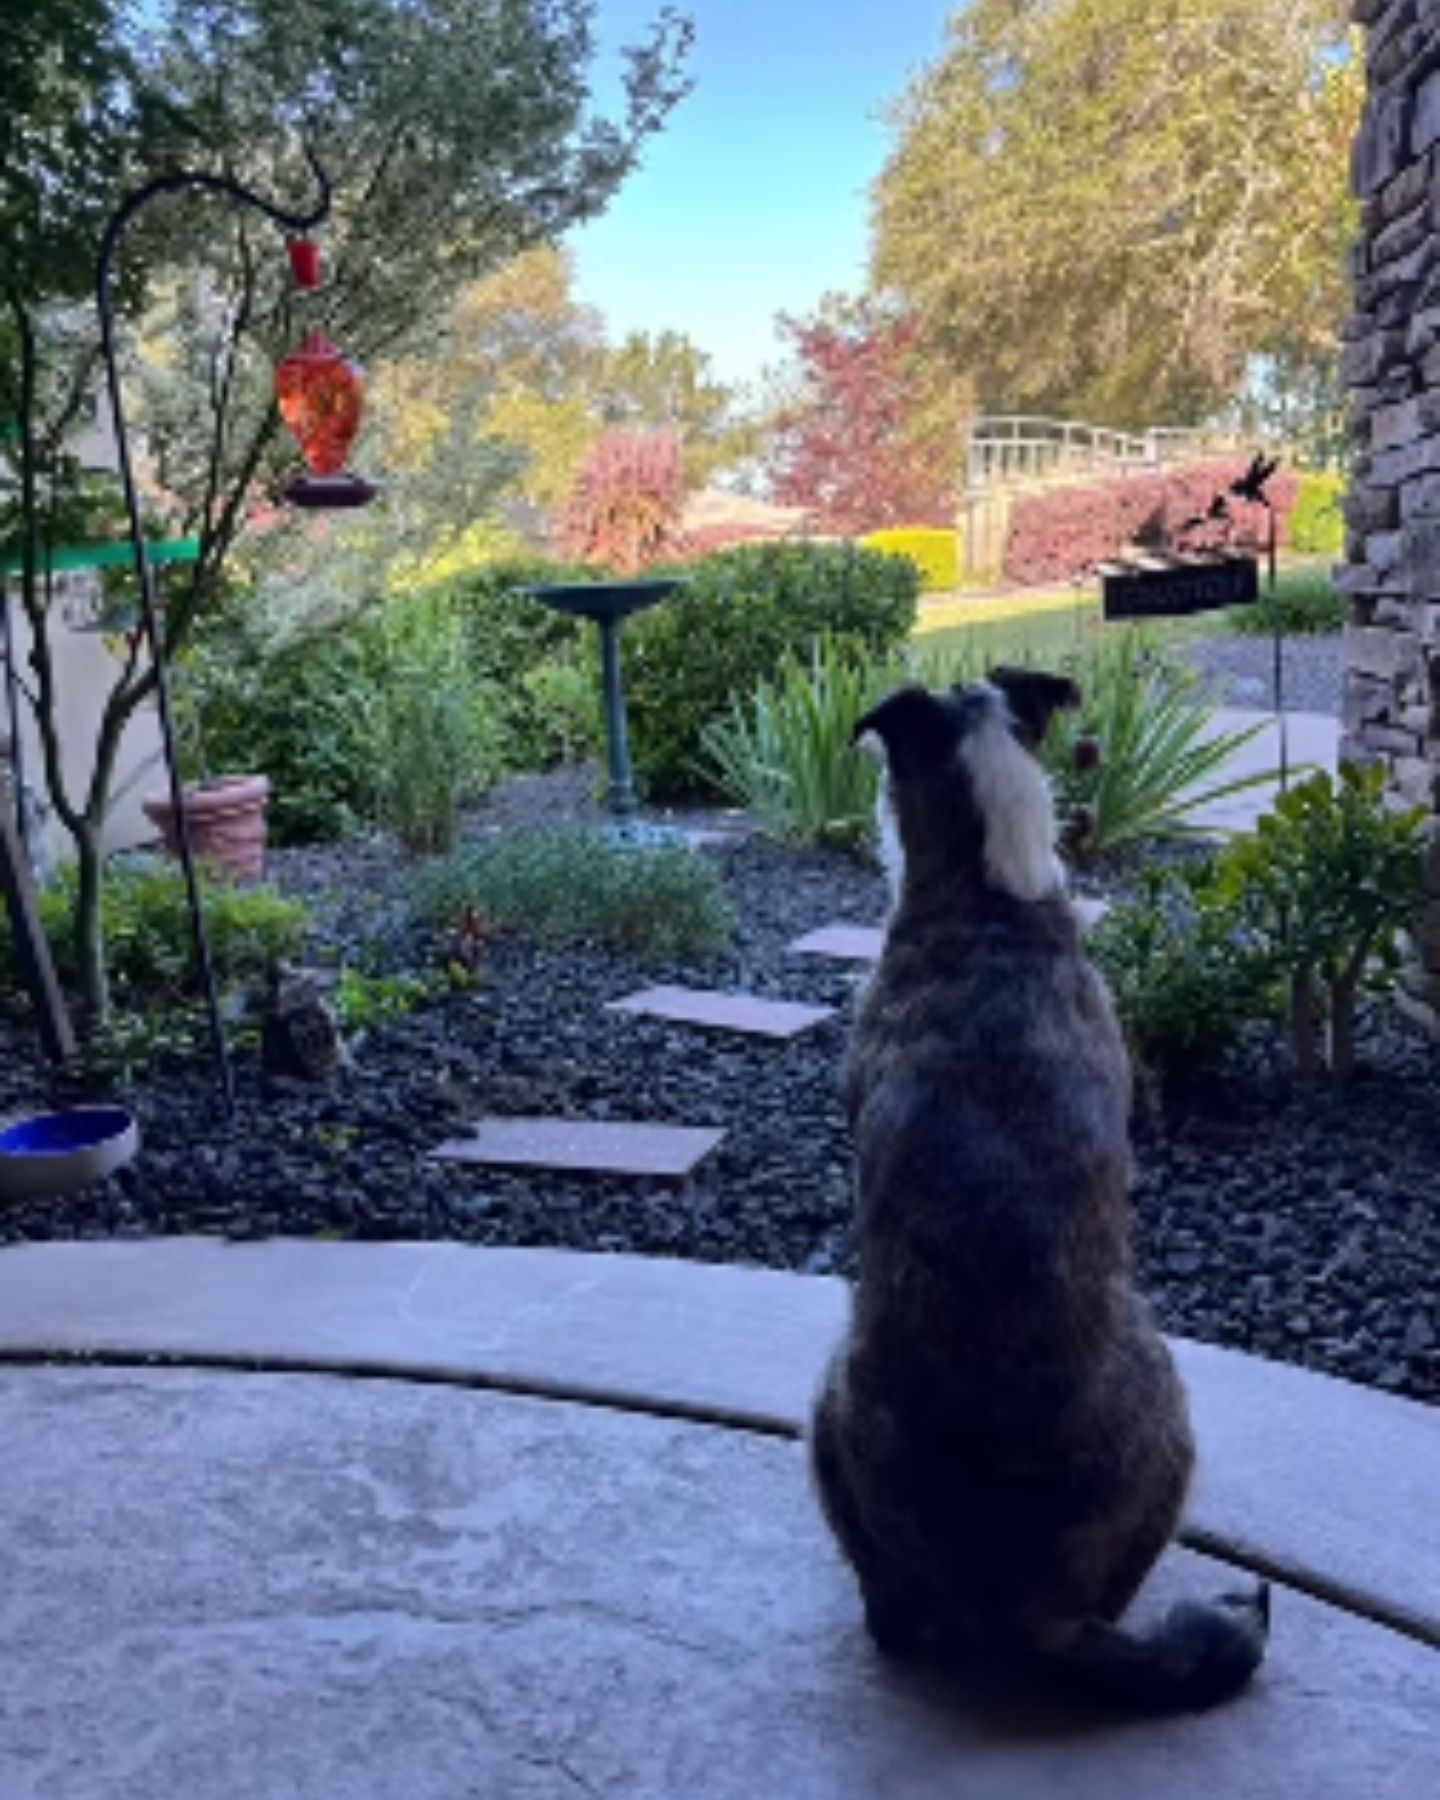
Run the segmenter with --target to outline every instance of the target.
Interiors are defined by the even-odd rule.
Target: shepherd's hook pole
[[[164,195],[193,189],[215,194],[262,213],[286,233],[303,234],[326,220],[331,208],[331,185],[314,154],[306,151],[320,189],[320,200],[305,214],[290,214],[228,177],[180,170],[156,178],[123,200],[106,226],[96,262],[96,302],[120,475],[140,597],[143,629],[152,667],[178,854],[182,867],[193,940],[206,1006],[217,1077],[226,1110],[233,1113],[235,1102],[234,1073],[222,1016],[196,871],[176,745],[165,646],[158,622],[154,582],[135,482],[116,348],[111,269],[127,227],[148,204]]]

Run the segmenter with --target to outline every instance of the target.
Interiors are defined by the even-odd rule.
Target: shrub
[[[570,571],[539,563],[512,563],[476,571],[295,639],[269,654],[234,627],[211,631],[187,662],[180,692],[190,773],[263,772],[271,779],[270,825],[278,844],[342,837],[386,817],[403,826],[424,786],[433,784],[428,747],[442,734],[466,768],[461,791],[476,792],[507,767],[542,767],[575,735],[574,707],[559,730],[550,710],[554,690],[537,695],[525,678],[546,662],[575,667],[574,695],[582,671],[580,622],[551,612],[518,591],[525,582],[570,577]],[[396,792],[387,770],[415,788],[414,796]],[[408,730],[411,751],[395,749]]]
[[[211,634],[187,659],[176,694],[188,748],[187,773],[201,775],[260,772],[270,777],[269,828],[277,844],[322,840],[351,834],[372,816],[379,685],[372,637],[356,625],[297,640],[268,658],[237,633]]]
[[[923,592],[953,591],[960,585],[959,538],[954,530],[920,527],[884,529],[873,533],[860,540],[864,548],[882,553],[908,557],[917,567]]]
[[[599,741],[598,681],[592,625],[544,606],[523,591],[529,586],[593,580],[595,569],[531,560],[500,563],[470,571],[438,591],[463,618],[468,663],[475,676],[489,682],[504,730],[504,758],[508,768],[540,770],[567,759],[579,748],[588,754]],[[581,695],[587,691],[593,734],[586,740],[581,722]],[[557,721],[554,708],[558,702],[564,717]]]
[[[1219,863],[1219,879],[1233,904],[1244,909],[1252,931],[1267,946],[1287,987],[1292,1051],[1300,1073],[1314,1073],[1326,1060],[1334,1073],[1343,1077],[1353,1070],[1355,1017],[1362,986],[1381,993],[1393,987],[1400,964],[1400,935],[1416,914],[1423,898],[1422,855],[1427,808],[1392,814],[1385,805],[1383,769],[1346,765],[1336,779],[1322,771],[1280,796],[1251,837],[1236,840]]]
[[[1080,656],[1062,659],[1062,667],[1076,679],[1083,697],[1079,710],[1057,716],[1043,753],[1056,785],[1067,853],[1082,863],[1143,843],[1195,836],[1199,830],[1188,817],[1199,806],[1276,780],[1273,770],[1226,780],[1215,779],[1238,750],[1256,736],[1263,726],[1216,733],[1210,730],[1215,712],[1195,671],[1147,645],[1138,630],[1100,636]],[[1098,762],[1081,757],[1077,749],[1082,738],[1098,745]]]
[[[1161,1089],[1215,1070],[1240,1039],[1249,1024],[1270,1013],[1274,971],[1267,947],[1247,928],[1243,914],[1212,863],[1145,870],[1137,899],[1112,908],[1090,935],[1086,948],[1109,983],[1138,1070]]]
[[[1245,471],[1239,459],[1195,464],[1152,475],[1122,477],[1084,487],[1065,487],[1017,499],[1012,508],[1004,562],[1005,578],[1023,586],[1069,580],[1119,552],[1138,530],[1153,522],[1172,532],[1205,512],[1214,497]],[[1260,506],[1231,501],[1236,541],[1260,548],[1268,541],[1268,519]],[[1269,491],[1279,519],[1282,542],[1297,490],[1296,477],[1283,473],[1272,480]]]
[[[873,758],[857,753],[852,738],[855,722],[905,677],[900,664],[877,663],[826,636],[816,641],[807,659],[788,652],[773,679],[760,682],[748,699],[734,701],[728,714],[705,728],[704,745],[725,795],[751,812],[764,830],[778,839],[802,843],[859,845],[872,834],[879,769]]]
[[[913,627],[918,589],[917,571],[908,560],[844,545],[747,545],[706,560],[688,571],[687,587],[626,626],[624,661],[626,690],[637,773],[651,795],[671,796],[712,786],[702,747],[703,730],[775,671],[786,652],[805,654],[814,640],[828,633],[838,644],[883,658],[900,649]]]
[[[356,968],[346,968],[328,997],[340,1027],[347,1034],[369,1029],[407,1015],[431,1001],[443,988],[443,981],[409,974],[370,975]]]
[[[414,854],[432,854],[453,848],[462,805],[482,793],[501,774],[503,728],[490,684],[474,675],[467,658],[464,630],[453,607],[431,598],[406,603],[384,616],[375,778],[378,815]]]
[[[711,864],[685,847],[635,848],[620,845],[592,830],[518,833],[484,846],[468,847],[419,874],[413,902],[419,916],[445,928],[472,911],[492,927],[528,932],[550,943],[590,942],[667,957],[704,953],[724,946],[735,922],[719,876]]]
[[[1344,552],[1345,532],[1343,504],[1347,486],[1346,478],[1338,473],[1310,471],[1300,475],[1297,495],[1289,520],[1288,543],[1296,554],[1338,559]]]
[[[198,979],[183,877],[176,864],[139,858],[111,862],[102,897],[102,926],[117,1003],[138,1011],[174,1004],[194,988]],[[201,876],[202,906],[217,980],[227,985],[260,977],[274,958],[294,955],[302,945],[311,920],[306,906],[265,886],[240,887]],[[40,897],[40,913],[61,976],[73,980],[76,970],[71,924],[76,876],[72,865],[64,865]],[[0,941],[8,952],[8,935],[0,919]]]
[[[680,436],[674,431],[609,430],[596,442],[577,476],[562,525],[562,542],[568,555],[627,577],[659,562],[679,546],[685,499],[685,478]]]
[[[1348,603],[1326,570],[1292,568],[1280,571],[1273,594],[1266,588],[1255,605],[1232,608],[1225,615],[1225,628],[1239,636],[1270,636],[1275,631],[1278,617],[1279,630],[1288,635],[1335,634],[1342,630],[1348,618]]]

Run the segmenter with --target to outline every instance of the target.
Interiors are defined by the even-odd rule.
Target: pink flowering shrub
[[[1246,472],[1248,458],[1203,463],[1149,475],[1123,477],[1086,487],[1064,488],[1019,499],[1013,506],[1004,563],[1006,580],[1029,586],[1079,577],[1136,538],[1162,537],[1173,542],[1193,519],[1206,515],[1215,496]],[[1268,524],[1263,506],[1230,498],[1229,533],[1212,526],[1193,530],[1183,539],[1192,549],[1224,542],[1259,551],[1267,541]],[[1273,477],[1268,490],[1277,512],[1282,545],[1299,488],[1295,475],[1283,472]]]

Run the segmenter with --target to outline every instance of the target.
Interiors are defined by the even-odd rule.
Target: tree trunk
[[[1290,1003],[1290,1034],[1296,1069],[1301,1076],[1312,1077],[1322,1068],[1319,1049],[1319,1031],[1320,1019],[1315,978],[1312,970],[1302,968],[1292,977]]]
[[[1361,981],[1369,954],[1368,939],[1357,951],[1349,963],[1332,981],[1330,993],[1330,1030],[1332,1071],[1338,1077],[1345,1078],[1353,1074],[1355,1061],[1355,1027],[1357,1003]]]
[[[91,1040],[107,1024],[110,1013],[110,997],[102,918],[103,862],[98,828],[88,822],[74,834],[77,863],[77,887],[73,918],[74,941],[86,1039]]]

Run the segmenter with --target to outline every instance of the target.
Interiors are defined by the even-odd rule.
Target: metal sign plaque
[[[1211,561],[1179,562],[1163,566],[1120,568],[1112,566],[1103,572],[1103,614],[1106,620],[1140,619],[1188,615],[1256,603],[1260,592],[1258,560],[1250,556],[1235,556]]]

